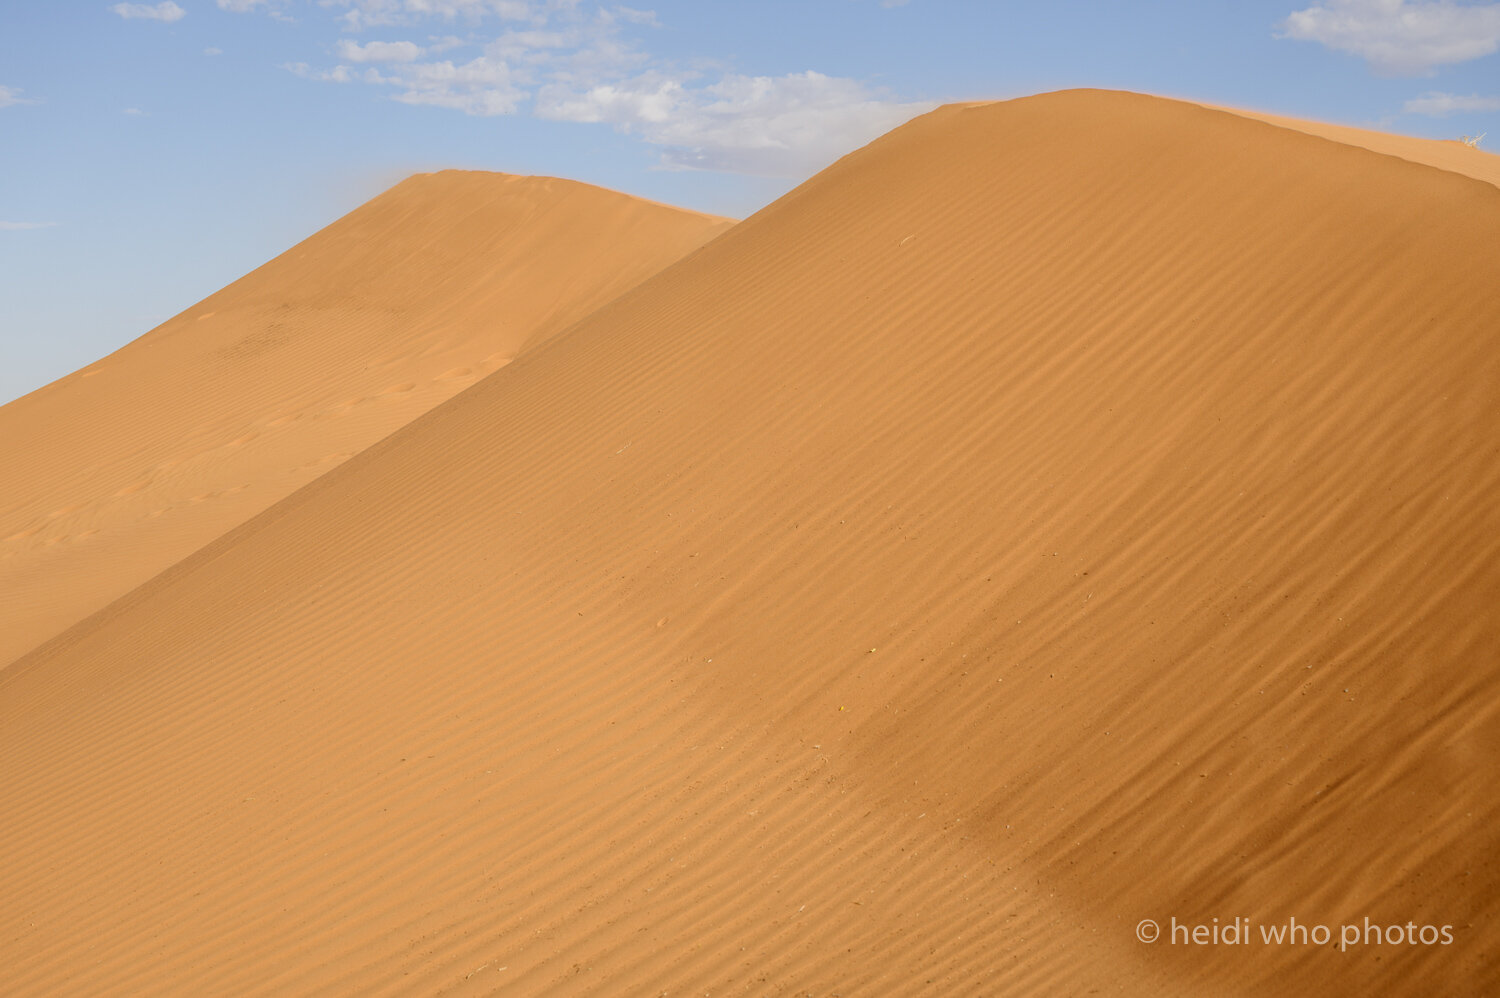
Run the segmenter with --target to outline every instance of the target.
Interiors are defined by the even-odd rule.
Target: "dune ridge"
[[[1307,133],[1337,142],[1362,148],[1477,179],[1500,188],[1500,156],[1490,151],[1468,146],[1457,140],[1432,140],[1355,127],[1294,118],[1257,111],[1213,105],[1202,105],[1266,123]]]
[[[944,108],[904,125],[0,672],[1,850],[0,960],[10,993],[272,993],[1355,994],[1483,993],[1496,976],[1497,576],[1498,260],[1485,250],[1500,220],[1500,191],[1463,177],[1188,104],[1129,94],[1074,90],[990,105]],[[1456,945],[1338,952],[1316,947],[1195,948],[1137,943],[1137,919],[1358,920],[1452,923]]]
[[[527,345],[539,343],[726,228],[730,222],[569,181],[463,171],[412,176],[240,280],[93,365],[0,408],[0,475],[8,484],[0,512],[0,667],[125,593],[229,529],[510,360]]]

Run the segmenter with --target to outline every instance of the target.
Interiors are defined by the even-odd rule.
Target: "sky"
[[[1075,86],[1125,89],[1435,138],[1491,133],[1481,147],[1500,150],[1500,3],[1447,0],[1030,0],[635,1],[639,7],[571,0],[6,0],[0,4],[0,404],[102,357],[256,267],[411,173],[453,167],[569,177],[700,211],[744,218],[836,159],[917,114],[948,101],[1010,98]]]

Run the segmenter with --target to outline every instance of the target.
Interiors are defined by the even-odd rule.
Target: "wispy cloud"
[[[146,116],[148,113],[137,107],[128,107],[122,110],[123,115],[132,116]]]
[[[1460,95],[1431,91],[1419,97],[1406,101],[1403,107],[1403,112],[1438,117],[1446,117],[1456,113],[1479,113],[1500,111],[1500,96]]]
[[[202,51],[205,56],[217,56],[223,54],[223,50],[221,48],[214,46],[209,46]]]
[[[396,86],[401,91],[394,95],[394,100],[413,105],[426,105],[460,110],[470,115],[491,116],[516,113],[527,94],[524,73],[517,73],[506,61],[480,56],[465,62],[441,61],[402,66],[393,75],[370,79],[371,82]]]
[[[0,108],[11,106],[41,103],[38,99],[22,97],[22,89],[5,86],[0,86]]]
[[[402,63],[413,62],[424,54],[424,48],[410,41],[387,42],[372,41],[362,45],[347,39],[339,40],[336,48],[339,58],[345,61],[357,63],[376,62],[393,62]]]
[[[274,19],[289,23],[295,23],[296,19],[285,12],[291,0],[216,0],[216,4],[220,9],[237,13],[245,13],[258,10],[262,10]],[[327,6],[326,1],[321,4]]]
[[[186,11],[172,0],[166,0],[157,4],[134,3],[117,3],[109,8],[123,19],[145,19],[171,23],[186,17]]]
[[[460,20],[476,24],[489,17],[511,20],[526,20],[545,15],[545,8],[573,6],[577,0],[553,0],[543,3],[533,3],[528,0],[323,0],[329,6],[345,8],[342,20],[347,30],[358,31],[374,27],[413,24],[429,18],[438,18],[448,22]]]
[[[1292,13],[1279,26],[1279,37],[1318,42],[1332,49],[1359,55],[1379,74],[1399,76],[1430,75],[1437,66],[1464,62],[1492,54],[1500,47],[1500,3],[1462,4],[1445,0],[1321,0],[1308,8]]]
[[[26,222],[0,221],[0,231],[17,231],[43,229],[57,226],[59,224],[53,221],[43,222]]]
[[[355,74],[346,66],[340,65],[328,70],[316,70],[304,62],[282,64],[282,68],[302,78],[323,82],[348,83],[355,79]]]
[[[808,71],[776,77],[727,75],[710,84],[693,86],[691,81],[650,73],[615,84],[598,85],[577,93],[564,85],[546,86],[538,96],[537,115],[562,120],[606,123],[662,148],[662,165],[667,168],[726,171],[785,177],[799,177],[870,141],[913,116],[931,108],[932,104],[894,102],[856,81]]]
[[[321,69],[301,62],[284,65],[288,71],[312,80],[379,86],[401,103],[447,108],[476,116],[499,116],[527,112],[544,119],[606,125],[660,149],[663,168],[713,170],[785,177],[801,177],[933,105],[900,101],[857,80],[808,71],[765,77],[704,68],[701,62],[688,67],[653,56],[643,40],[660,25],[656,12],[621,6],[587,6],[573,0],[328,0],[326,5],[343,8],[342,25],[353,31],[378,26],[417,27],[425,22],[468,22],[468,36],[427,36],[427,44],[394,38],[359,42],[344,37],[331,45],[337,64]]]

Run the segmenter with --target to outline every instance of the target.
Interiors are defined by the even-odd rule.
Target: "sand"
[[[1471,177],[1500,187],[1500,155],[1475,146],[1470,146],[1458,140],[1429,140],[1348,126],[1298,119],[1238,108],[1217,108],[1229,112],[1320,137]]]
[[[0,593],[0,668],[406,423],[724,230],[731,223],[568,181],[448,170],[409,179],[235,283],[93,365],[0,409]]]
[[[896,130],[230,531],[0,673],[0,962],[7,994],[1479,994],[1496,988],[1500,633],[1500,459],[1498,189],[1468,176],[1195,105],[1117,92],[1072,91],[986,105],[944,107]],[[1139,919],[1342,925],[1362,919],[1452,926],[1452,946],[1196,946],[1138,942]]]

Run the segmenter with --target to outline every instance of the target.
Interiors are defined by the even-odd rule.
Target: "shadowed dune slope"
[[[8,994],[1255,994],[1480,994],[1496,985],[1500,624],[1499,300],[1500,190],[1471,179],[1196,106],[1130,94],[1076,91],[929,113],[862,149],[705,247],[268,510],[0,674],[0,963]],[[1137,920],[1355,923],[1452,924],[1452,946],[1201,946],[1137,943]]]
[[[526,345],[544,340],[728,227],[729,222],[569,181],[449,170],[410,178],[228,287],[99,362],[0,408],[0,645],[0,668],[503,364]]]

